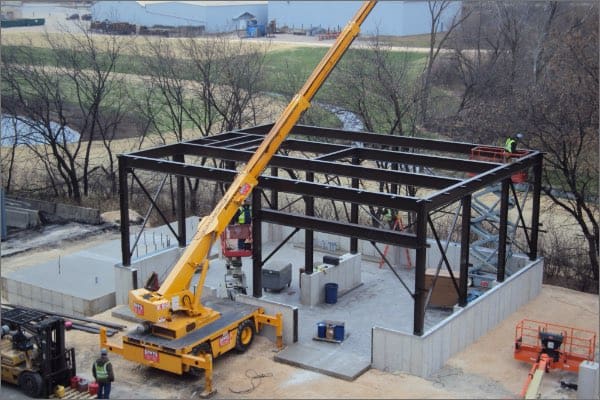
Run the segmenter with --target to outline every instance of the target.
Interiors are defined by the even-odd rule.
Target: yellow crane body
[[[200,300],[209,265],[208,258],[210,249],[258,182],[259,177],[312,100],[319,89],[358,34],[360,27],[375,5],[377,1],[366,1],[343,30],[297,94],[287,106],[261,144],[211,213],[202,219],[193,238],[158,290],[154,292],[143,288],[132,290],[129,294],[129,307],[136,316],[149,324],[149,329],[142,333],[131,332],[124,336],[121,344],[109,344],[105,334],[101,335],[101,345],[131,361],[180,374],[190,371],[191,367],[205,369],[205,395],[211,394],[212,358],[233,349],[244,347],[242,342],[265,324],[275,326],[278,346],[282,347],[282,315],[267,316],[261,308],[237,304],[203,305]],[[191,279],[199,269],[200,276],[195,293],[190,290]],[[235,333],[236,341],[230,339]]]

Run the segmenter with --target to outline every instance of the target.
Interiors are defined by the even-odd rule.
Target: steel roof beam
[[[335,234],[347,237],[358,237],[364,240],[368,240],[410,248],[414,249],[418,247],[416,236],[413,234],[385,229],[364,226],[350,223],[325,220],[314,217],[307,216],[266,209],[262,209],[260,213],[261,221],[270,222],[282,225],[290,226],[327,233]]]
[[[363,190],[303,181],[297,181],[278,177],[262,176],[259,180],[259,187],[266,189],[273,189],[278,191],[324,198],[360,204],[368,204],[383,207],[411,211],[418,210],[419,198]],[[185,164],[167,160],[157,160],[131,155],[120,155],[119,159],[125,161],[125,168],[139,168],[145,170],[217,181],[232,182],[238,172],[219,168]]]
[[[393,147],[402,147],[428,149],[428,150],[448,152],[470,154],[472,148],[477,147],[477,145],[468,143],[430,139],[401,136],[386,135],[367,132],[346,131],[338,129],[326,128],[303,125],[296,125],[291,131],[290,135],[298,135],[315,136],[324,138],[348,140],[358,142],[385,145]],[[265,135],[269,131],[273,124],[267,124],[240,130],[242,132]]]

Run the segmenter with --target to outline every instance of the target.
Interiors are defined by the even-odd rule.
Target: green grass
[[[266,54],[264,68],[264,80],[259,88],[262,92],[283,94],[289,96],[296,94],[308,77],[326,53],[327,48],[319,47],[300,47],[288,49],[270,51]],[[14,57],[15,62],[22,63],[28,63],[31,59],[34,64],[68,67],[68,52],[62,51],[58,54],[52,54],[54,50],[46,48],[15,46],[2,46],[2,53],[5,60],[9,60]],[[144,75],[144,65],[154,61],[149,57],[129,54],[121,54],[115,66],[115,72],[140,75]],[[407,79],[412,80],[417,78],[423,67],[426,57],[424,53],[406,52],[393,52],[389,55],[393,61],[400,63],[408,63],[408,74]],[[337,127],[341,126],[337,117],[329,112],[314,106],[305,120],[324,126]],[[330,104],[339,105],[339,94],[332,83],[337,78],[335,70],[319,91],[316,100]],[[340,61],[340,66],[364,57],[368,49],[350,49]],[[182,60],[178,67],[183,79],[195,80],[194,68],[189,62]],[[100,65],[108,66],[108,59],[106,55],[101,53],[98,57]],[[129,91],[135,93],[143,90],[142,86],[130,84]],[[74,90],[67,90],[69,101],[74,103],[75,97]],[[169,119],[165,117],[160,123],[167,123]],[[186,128],[192,127],[190,123],[185,123]],[[25,56],[25,52],[30,52],[30,56]],[[88,63],[88,68],[93,66]],[[84,55],[80,54],[82,60]]]
[[[411,47],[430,48],[430,34],[421,34],[419,35],[397,36],[390,36],[380,35],[379,38],[380,42],[389,45],[393,46],[406,47]],[[357,40],[367,42],[372,41],[373,37],[366,35],[362,36],[359,36]],[[437,44],[444,33],[439,33],[436,38]]]

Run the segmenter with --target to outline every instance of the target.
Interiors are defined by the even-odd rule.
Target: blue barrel
[[[338,284],[334,283],[326,283],[325,286],[325,302],[328,304],[334,304],[337,302],[337,298]]]
[[[326,334],[326,325],[323,323],[318,323],[317,325],[317,329],[318,337],[321,338],[325,338]]]
[[[344,339],[344,325],[335,325],[334,328],[334,339],[337,341],[343,341]]]

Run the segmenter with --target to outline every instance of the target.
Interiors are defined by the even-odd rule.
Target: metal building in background
[[[154,26],[165,26],[180,27],[185,26],[204,27],[204,31],[210,33],[234,31],[240,29],[246,29],[246,22],[248,18],[254,18],[258,24],[263,25],[267,23],[267,1],[97,1],[91,8],[91,13],[94,21],[122,22],[150,28]]]

